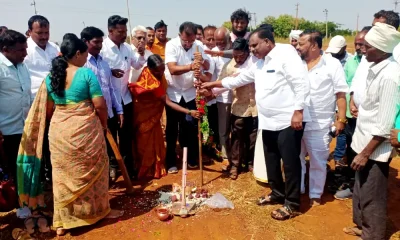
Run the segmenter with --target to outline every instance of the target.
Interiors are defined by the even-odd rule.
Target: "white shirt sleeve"
[[[302,62],[302,61],[297,52],[294,48],[287,48],[288,50],[283,58],[284,62],[282,67],[286,75],[286,79],[294,92],[295,98],[295,110],[301,110],[308,106],[310,100],[309,96],[310,88],[310,82],[308,78],[308,74]]]
[[[165,55],[165,64],[172,62],[178,62],[178,53],[176,48],[171,42],[167,42],[166,46]]]
[[[345,73],[342,66],[340,62],[335,60],[335,65],[331,66],[335,68],[335,70],[333,73],[332,80],[333,78],[334,93],[336,94],[340,92],[347,93],[348,91],[348,86],[346,80]],[[336,63],[337,62],[337,65]]]
[[[223,79],[222,80],[222,84],[224,88],[231,89],[237,88],[254,82],[255,80],[255,72],[257,69],[257,64],[255,64],[249,69],[240,73],[238,76],[234,77],[227,77]]]
[[[390,136],[390,132],[394,125],[397,113],[397,105],[400,104],[400,96],[399,85],[398,81],[399,74],[392,74],[394,75],[389,77],[385,76],[383,77],[387,79],[382,79],[380,85],[378,95],[379,93],[379,104],[377,118],[378,116],[377,124],[373,127],[371,132],[373,136],[379,136],[387,138],[391,137]]]
[[[139,70],[143,67],[146,62],[146,61],[145,57],[138,54],[139,57],[137,57],[130,46],[127,46],[127,50],[128,49],[131,61],[131,65],[134,69]]]

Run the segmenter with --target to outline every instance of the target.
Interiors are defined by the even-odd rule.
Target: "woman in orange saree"
[[[159,55],[153,55],[148,58],[147,65],[143,70],[136,83],[129,84],[129,88],[132,94],[134,111],[133,116],[134,135],[133,148],[133,155],[135,160],[137,160],[136,168],[139,169],[138,178],[149,177],[160,178],[166,175],[165,160],[166,150],[160,121],[162,117],[163,111],[166,104],[175,110],[190,115],[195,118],[198,118],[202,115],[197,111],[186,109],[172,102],[166,94],[167,84],[164,73],[165,69],[165,64]]]

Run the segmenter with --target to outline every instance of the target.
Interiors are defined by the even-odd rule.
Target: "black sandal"
[[[259,197],[256,204],[260,206],[269,205],[270,205],[282,204],[283,203],[278,201],[278,200],[273,199],[272,195],[271,194],[267,196],[263,196]]]
[[[272,212],[271,213],[271,217],[276,220],[280,221],[284,221],[290,219],[299,215],[301,213],[295,212],[288,206],[284,206]]]

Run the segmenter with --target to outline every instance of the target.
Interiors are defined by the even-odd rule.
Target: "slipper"
[[[168,171],[169,174],[177,174],[178,172],[178,171],[177,167],[171,167]]]
[[[356,227],[345,227],[347,228],[343,228],[343,232],[349,235],[354,236],[361,236],[362,234],[362,230]]]
[[[36,219],[33,217],[29,217],[25,219],[24,223],[26,230],[28,234],[33,234],[35,231],[36,223]]]
[[[18,240],[34,240],[34,238],[33,238],[24,230],[19,228],[15,228],[14,230],[13,228],[12,234],[11,234],[13,238],[13,239]]]
[[[49,226],[47,218],[43,216],[38,216],[37,219],[37,225],[40,233],[47,233],[51,231],[50,227]]]

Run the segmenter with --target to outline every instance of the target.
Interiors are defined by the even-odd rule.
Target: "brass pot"
[[[155,210],[158,218],[160,221],[164,221],[168,220],[171,216],[170,210],[166,208],[162,207],[159,208]]]

